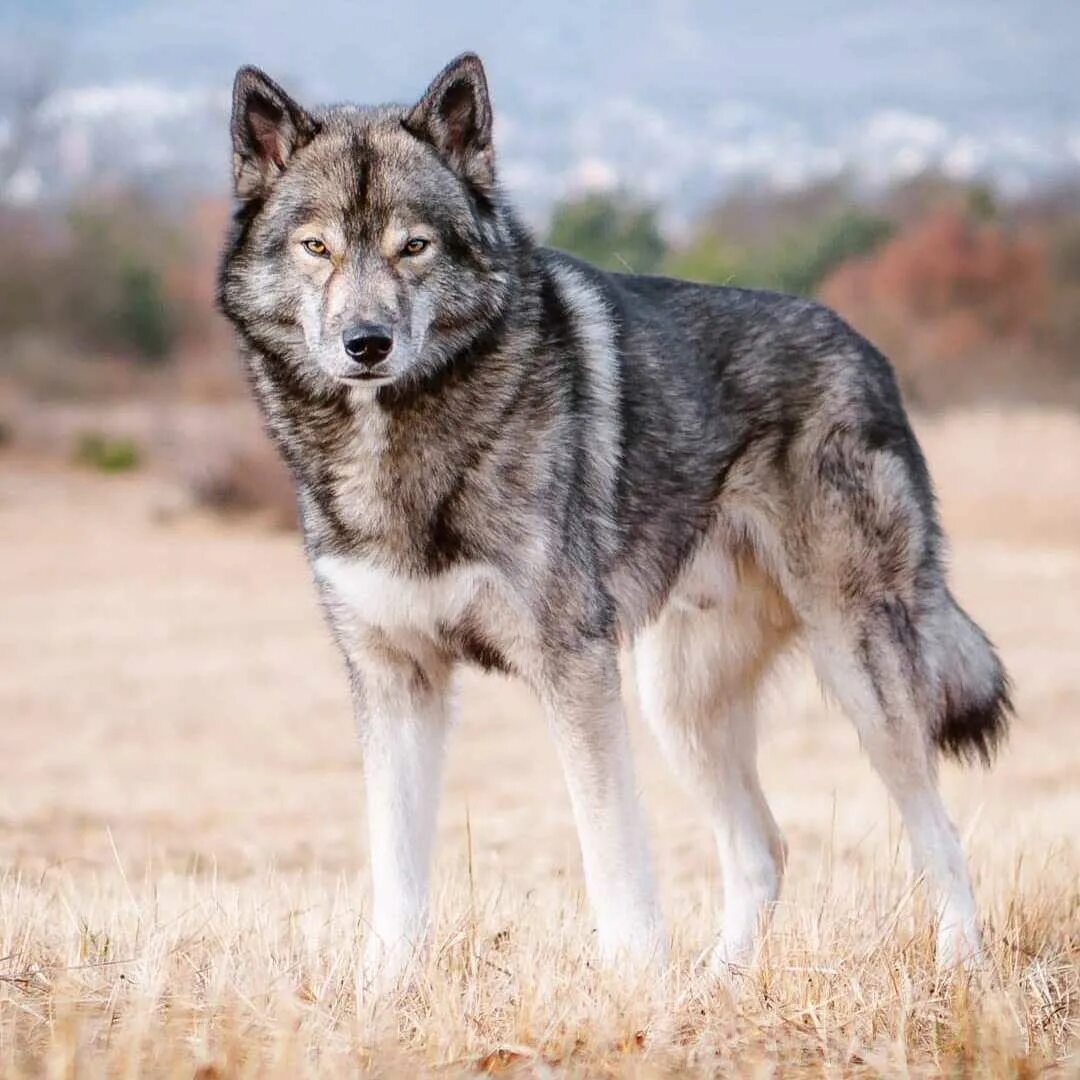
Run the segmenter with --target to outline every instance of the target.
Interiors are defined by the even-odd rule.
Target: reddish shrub
[[[874,254],[846,262],[824,281],[819,295],[892,357],[907,395],[921,405],[939,406],[964,398],[1030,396],[1032,377],[1041,382],[1058,362],[1047,349],[1044,339],[1051,287],[1043,245],[998,224],[978,223],[958,210],[946,210],[933,215],[893,238]]]

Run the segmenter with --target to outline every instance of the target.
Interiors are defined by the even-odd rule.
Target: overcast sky
[[[453,53],[472,48],[483,54],[497,92],[511,103],[524,96],[561,103],[581,93],[622,93],[667,102],[707,95],[786,103],[792,107],[846,106],[852,98],[950,111],[992,107],[1050,115],[1076,112],[1080,101],[1080,3],[1073,0],[912,0],[890,4],[850,0],[779,0],[733,3],[680,0],[590,3],[579,0],[438,2],[335,0],[6,0],[3,34],[16,48],[30,37],[52,45],[65,58],[65,76],[75,83],[147,76],[181,82],[225,82],[239,63],[256,62],[320,95],[368,100],[408,96]]]
[[[449,57],[471,48],[484,58],[515,181],[528,189],[556,170],[643,176],[655,188],[667,176],[708,177],[766,163],[770,177],[827,171],[852,158],[870,167],[877,156],[914,167],[928,155],[972,170],[991,160],[1005,170],[1053,168],[1080,158],[1080,0],[908,0],[890,4],[851,0],[758,0],[754,2],[518,0],[379,0],[6,0],[0,10],[0,65],[48,51],[58,84],[69,88],[141,85],[224,94],[237,65],[255,62],[307,100],[412,100]],[[709,139],[718,149],[707,158],[699,147]]]

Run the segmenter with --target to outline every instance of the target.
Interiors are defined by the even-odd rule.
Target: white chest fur
[[[461,620],[471,605],[492,587],[491,574],[481,567],[458,568],[438,575],[418,577],[403,575],[375,561],[323,556],[315,560],[314,573],[333,593],[339,602],[347,606],[360,621],[389,632],[402,630],[434,637]]]
[[[453,655],[461,645],[460,631],[467,630],[466,637],[496,651],[505,663],[528,680],[539,671],[538,632],[525,603],[501,574],[481,564],[462,567],[436,576],[406,576],[374,561],[324,556],[315,561],[314,574],[333,595],[334,602],[347,610],[349,619],[338,630],[361,632],[364,627],[378,630],[402,652],[418,660],[431,655],[428,650],[449,648]],[[465,649],[457,654],[460,659],[477,660],[477,653]]]

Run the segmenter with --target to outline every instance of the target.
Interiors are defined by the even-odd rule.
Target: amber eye
[[[303,248],[310,254],[317,257],[324,258],[329,256],[329,252],[327,246],[321,240],[314,238],[309,238],[302,242]]]
[[[421,237],[412,237],[404,244],[403,253],[410,256],[418,255],[428,248],[429,244],[428,240]]]

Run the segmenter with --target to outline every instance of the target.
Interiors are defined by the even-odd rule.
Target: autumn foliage
[[[846,261],[821,284],[820,298],[841,313],[894,360],[909,399],[918,405],[937,406],[986,397],[1028,399],[1055,394],[1069,377],[1068,365],[1056,353],[1048,326],[1054,295],[1045,246],[1040,238],[995,222],[980,221],[957,207],[938,211],[899,233],[872,254]]]
[[[928,175],[876,194],[855,191],[842,179],[791,192],[753,190],[726,194],[681,230],[663,232],[659,209],[626,193],[598,194],[554,207],[548,241],[614,269],[658,272],[693,280],[814,295],[838,311],[893,361],[909,404],[926,410],[974,402],[1080,404],[1080,189],[1065,187],[1022,199],[1002,200],[990,188]],[[229,201],[223,197],[165,201],[144,192],[94,191],[67,206],[0,207],[0,399],[13,390],[24,399],[78,401],[139,397],[159,390],[176,402],[234,401],[245,393],[229,330],[213,304],[218,254],[229,216]]]

